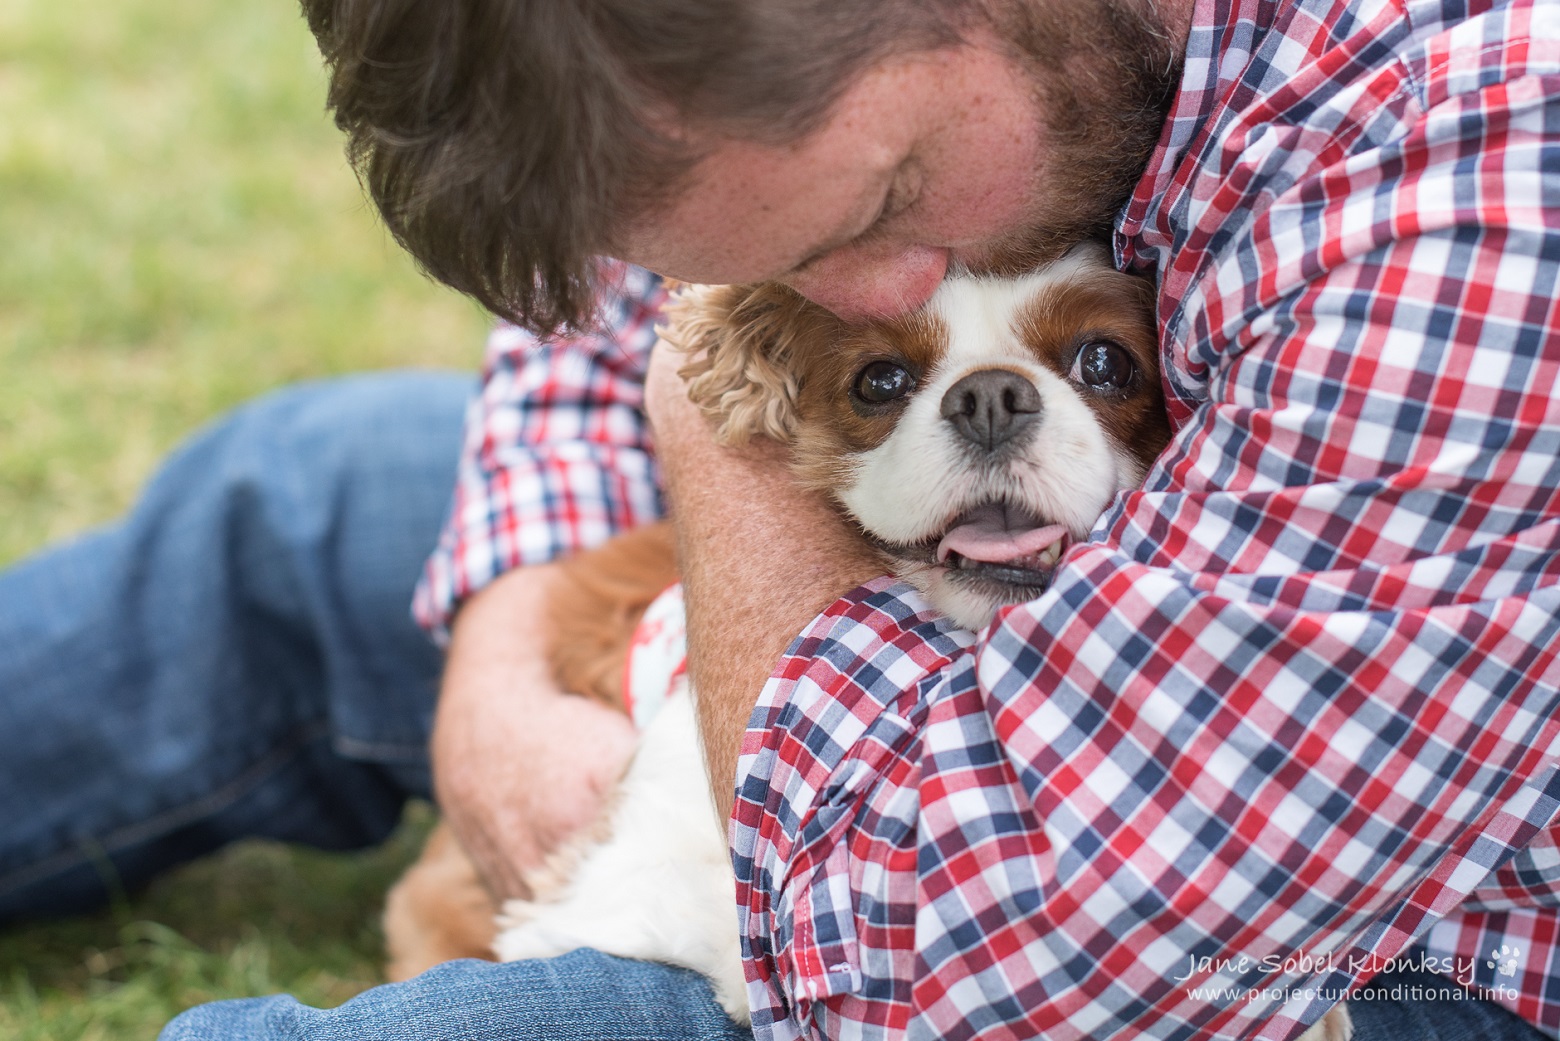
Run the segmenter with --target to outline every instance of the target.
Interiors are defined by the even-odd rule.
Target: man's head
[[[506,316],[543,329],[590,319],[592,255],[613,254],[675,277],[720,282],[779,277],[841,313],[894,312],[928,297],[949,264],[1010,270],[1028,266],[1084,235],[1102,231],[1146,161],[1173,88],[1179,44],[1142,0],[566,0],[303,0],[332,72],[331,103],[349,138],[349,153],[394,234],[431,273]]]

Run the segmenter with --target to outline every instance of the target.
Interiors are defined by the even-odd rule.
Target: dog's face
[[[1067,546],[1085,536],[1118,491],[1136,486],[1169,437],[1158,373],[1150,285],[1111,269],[1101,248],[1086,245],[1038,272],[1014,279],[950,277],[921,312],[891,321],[849,326],[787,290],[767,286],[695,291],[667,338],[709,351],[706,360],[694,364],[693,396],[721,421],[728,440],[762,432],[792,442],[794,468],[807,483],[830,493],[859,523],[899,576],[917,585],[937,608],[965,627],[985,626],[999,607],[1032,599],[1042,593]]]

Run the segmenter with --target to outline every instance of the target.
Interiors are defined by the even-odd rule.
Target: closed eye
[[[786,273],[776,278],[780,281],[785,281],[794,275],[802,273],[809,267],[835,251],[869,239],[882,231],[891,220],[908,210],[920,197],[924,179],[920,163],[913,157],[908,157],[896,168],[877,213],[865,227],[855,234],[832,241],[815,250]]]
[[[856,241],[866,239],[881,231],[891,220],[905,212],[919,199],[924,183],[923,171],[919,162],[913,157],[909,157],[900,164],[885,196],[879,212],[871,225],[857,237]]]

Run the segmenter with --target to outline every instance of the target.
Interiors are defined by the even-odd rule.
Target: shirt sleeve
[[[514,326],[498,325],[488,340],[481,391],[468,407],[465,435],[450,514],[415,595],[413,611],[418,622],[442,642],[458,605],[504,572],[598,544],[614,534],[660,517],[662,507],[649,430],[642,411],[644,376],[666,290],[656,275],[620,263],[607,269],[610,287],[601,294],[599,331],[545,342]]]
[[[956,640],[903,585],[865,586],[831,608],[796,641],[764,691],[745,739],[732,832],[755,1027],[773,1037],[1287,1037],[1421,939],[1459,956],[1451,974],[1497,998],[1505,966],[1479,948],[1508,921],[1524,931],[1511,967],[1529,988],[1524,1016],[1560,1024],[1536,995],[1554,991],[1560,858],[1554,857],[1560,745],[1560,337],[1560,174],[1552,159],[1560,113],[1553,81],[1529,76],[1470,90],[1429,109],[1379,168],[1336,166],[1296,189],[1292,228],[1277,205],[1241,252],[1198,282],[1208,302],[1188,349],[1206,360],[1208,390],[1141,491],[1127,495],[1063,561],[1046,596],[1008,612],[979,639]]]

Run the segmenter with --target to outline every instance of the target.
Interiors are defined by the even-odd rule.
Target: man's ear
[[[755,435],[789,443],[796,431],[799,395],[809,351],[826,350],[835,318],[786,287],[769,283],[727,286],[689,286],[680,289],[666,311],[668,323],[661,333],[663,342],[689,356],[680,374],[689,384],[690,397],[716,425],[717,440],[728,445],[742,444]]]

